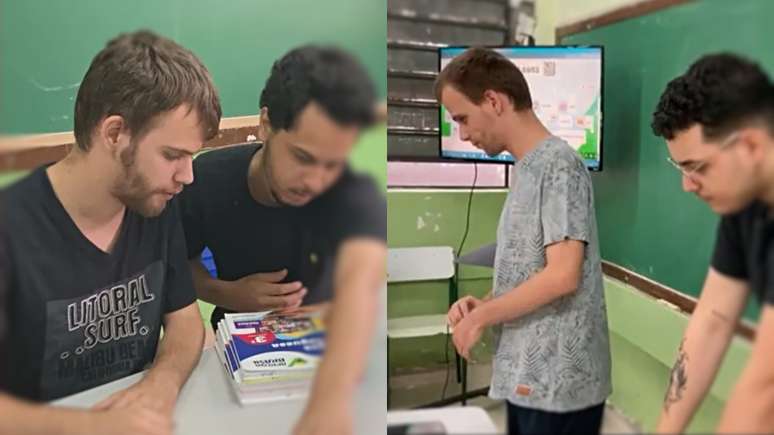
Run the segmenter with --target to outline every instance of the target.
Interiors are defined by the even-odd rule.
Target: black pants
[[[584,434],[593,435],[599,434],[605,406],[604,402],[598,405],[581,410],[562,413],[544,411],[517,406],[507,402],[507,419],[508,435],[554,434],[559,435]]]

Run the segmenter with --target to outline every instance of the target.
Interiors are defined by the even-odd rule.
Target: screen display
[[[602,170],[602,154],[601,132],[602,120],[602,71],[603,55],[601,47],[548,46],[539,47],[514,46],[493,48],[512,61],[522,72],[529,86],[535,114],[552,134],[563,139],[579,153],[590,170]],[[470,143],[460,139],[458,125],[440,105],[440,154],[445,158],[491,162],[514,162],[513,156],[506,152],[491,158]],[[439,48],[440,69],[444,68],[454,57],[466,51],[465,47]]]

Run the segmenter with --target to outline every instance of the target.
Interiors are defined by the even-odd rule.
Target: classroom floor
[[[441,369],[430,371],[402,371],[392,376],[390,381],[391,409],[409,408],[441,399],[446,378],[446,370]],[[602,426],[602,434],[627,434],[642,433],[639,428],[614,407],[607,405]],[[505,404],[501,401],[492,400],[487,397],[478,397],[468,401],[467,405],[480,407],[486,410],[501,433],[506,433],[506,417]],[[476,364],[469,366],[468,390],[486,387],[490,381],[491,371],[491,365],[487,364]],[[454,369],[449,371],[449,380],[445,397],[449,397],[460,392],[459,386],[454,378]],[[448,406],[460,406],[459,402]]]

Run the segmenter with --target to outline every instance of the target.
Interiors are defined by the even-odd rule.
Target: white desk
[[[483,409],[476,407],[445,407],[428,409],[401,411],[391,411],[387,413],[387,425],[427,422],[440,421],[448,434],[495,434],[499,433],[497,428],[489,416]]]
[[[213,348],[204,351],[200,362],[181,392],[175,411],[176,435],[230,435],[258,434],[276,435],[289,434],[304,408],[305,400],[292,400],[241,407],[234,396],[223,368]],[[369,355],[367,371],[354,400],[355,433],[361,435],[384,434],[386,430],[386,288],[382,290],[377,324]],[[140,379],[141,374],[136,374],[57,401],[54,405],[89,407],[116,391],[126,387]]]

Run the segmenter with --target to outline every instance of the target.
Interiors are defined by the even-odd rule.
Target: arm
[[[585,243],[574,240],[566,240],[546,246],[546,267],[513,290],[499,297],[487,300],[471,312],[472,320],[482,327],[490,326],[518,318],[575,291],[580,281],[584,256]]]
[[[546,267],[528,279],[512,291],[498,297],[475,302],[473,307],[468,307],[458,313],[453,312],[458,304],[452,307],[448,319],[453,328],[453,342],[459,354],[465,358],[469,358],[471,349],[480,338],[485,327],[505,322],[522,316],[576,290],[579,284],[584,255],[585,243],[574,240],[563,240],[546,247]]]
[[[295,430],[295,434],[324,433],[344,434],[349,433],[351,401],[358,383],[363,374],[373,331],[378,305],[377,291],[385,280],[386,248],[384,241],[368,238],[353,238],[343,244],[337,257],[334,279],[334,296],[328,316],[326,350],[315,377],[305,414]],[[331,429],[330,424],[345,425]]]
[[[145,408],[137,407],[99,412],[79,410],[35,404],[13,398],[0,392],[0,434],[31,435],[107,435],[111,434],[156,435],[170,435],[172,431],[172,420],[168,417]]]
[[[153,364],[141,381],[129,388],[112,395],[95,407],[99,409],[107,409],[116,407],[123,408],[136,401],[147,404],[151,409],[160,409],[171,414],[181,388],[188,378],[198,362],[201,354],[204,335],[203,325],[197,303],[195,302],[185,307],[166,314],[164,318],[164,336],[161,341]]]
[[[229,289],[231,282],[217,279],[211,276],[202,263],[200,257],[196,257],[189,260],[195,289],[198,298],[212,304],[232,310],[237,310],[237,308],[229,296],[235,293]]]
[[[672,370],[664,401],[663,409],[656,428],[657,433],[679,433],[683,432],[709,389],[719,368],[747,298],[748,288],[745,281],[729,277],[710,268],[696,308],[690,319],[678,352],[677,360]]]
[[[774,368],[771,363],[771,357],[774,353],[774,306],[766,305],[763,309],[760,321],[758,325],[754,345],[748,362],[727,403],[717,430],[718,433],[738,432],[753,433],[769,433],[774,432]]]
[[[206,270],[198,257],[189,260],[195,289],[199,299],[233,311],[260,311],[293,308],[300,306],[307,291],[301,282],[281,283],[287,274],[287,269],[273,272],[252,274],[235,281],[229,281],[213,278]]]
[[[175,398],[197,364],[201,355],[204,336],[204,330],[200,312],[197,303],[195,303],[165,315],[164,320],[164,336],[160,344],[156,358],[153,365],[146,375],[144,380],[159,382],[166,380],[167,385],[175,392]]]
[[[48,407],[19,400],[4,394],[0,393],[0,433],[4,434],[33,435],[65,435],[76,434],[83,431],[87,424],[88,416],[87,412],[61,408]]]

